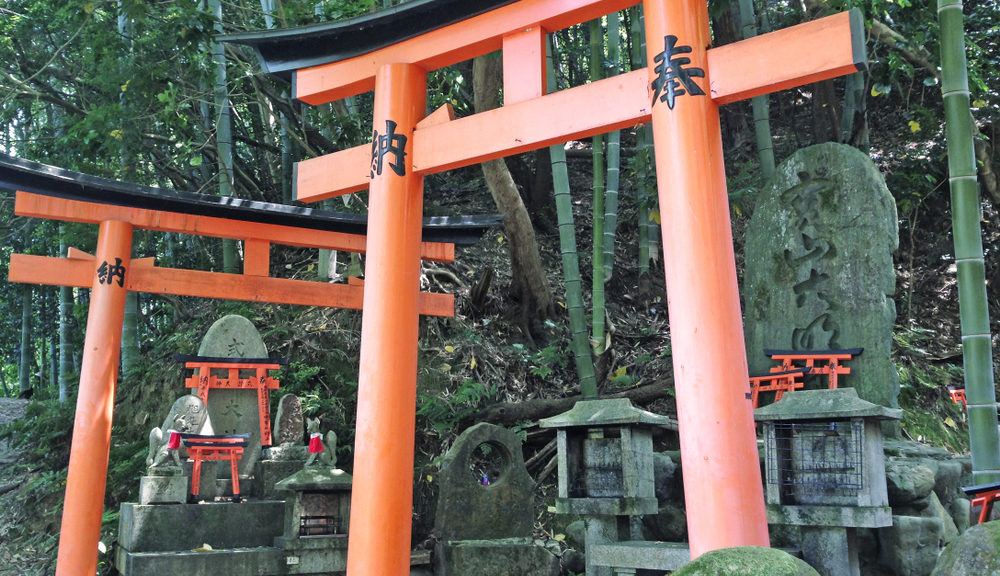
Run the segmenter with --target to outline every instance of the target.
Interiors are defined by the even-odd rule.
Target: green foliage
[[[453,390],[445,390],[436,395],[418,394],[417,411],[417,416],[422,419],[426,425],[440,433],[454,428],[460,421],[476,412],[484,403],[488,399],[494,398],[497,390],[496,384],[490,386],[476,381],[471,378],[466,378]]]
[[[900,379],[900,407],[904,409],[902,428],[911,438],[959,453],[967,451],[969,446],[969,434],[964,412],[962,406],[951,401],[947,388],[951,386],[964,387],[962,366],[947,362],[934,361],[924,348],[938,337],[935,331],[913,327],[905,330],[897,329],[894,335],[894,342],[897,353],[896,364]]]
[[[25,417],[0,428],[0,441],[7,440],[11,447],[22,452],[25,457],[18,466],[29,466],[23,462],[30,462],[32,467],[40,466],[43,470],[64,473],[69,459],[69,453],[75,410],[75,397],[64,403],[53,400],[36,401],[29,404],[26,410]]]

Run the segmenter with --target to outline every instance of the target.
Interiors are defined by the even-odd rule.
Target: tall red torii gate
[[[270,246],[274,244],[365,253],[366,236],[338,230],[364,231],[364,222],[347,215],[239,199],[190,194],[126,184],[0,155],[0,187],[17,190],[15,200],[16,215],[95,224],[100,226],[95,256],[71,248],[65,258],[12,254],[8,279],[13,282],[91,288],[91,294],[61,526],[56,576],[82,576],[96,573],[110,444],[113,402],[118,372],[125,299],[128,291],[352,309],[362,309],[364,286],[358,283],[341,284],[270,277]],[[132,258],[132,235],[136,228],[244,241],[244,273],[230,274],[154,266],[153,258]],[[483,228],[499,223],[496,217],[433,218],[423,227],[418,214],[416,236],[412,248],[415,259],[450,263],[454,258],[454,242],[470,244]],[[414,291],[415,312],[435,316],[454,316],[454,295]],[[420,241],[422,235],[451,242]]]
[[[653,126],[678,413],[692,558],[714,548],[769,544],[751,406],[746,394],[747,369],[724,170],[718,105],[856,71],[864,66],[864,30],[859,12],[845,13],[712,49],[706,0],[646,0],[644,8],[649,68],[545,95],[545,34],[639,4],[637,0],[420,0],[344,23],[230,36],[226,40],[254,46],[266,71],[292,79],[294,97],[315,106],[375,88],[372,144],[297,163],[297,199],[311,201],[370,188],[368,279],[363,322],[348,575],[397,576],[408,573],[412,496],[413,434],[416,379],[416,219],[421,212],[422,176],[650,121]],[[457,120],[448,106],[425,117],[427,72],[502,48],[505,106]],[[739,498],[719,497],[738,488]]]

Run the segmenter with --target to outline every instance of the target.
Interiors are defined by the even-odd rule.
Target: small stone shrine
[[[903,412],[861,400],[853,387],[829,390],[806,390],[787,393],[782,400],[754,411],[756,420],[764,425],[765,466],[765,489],[768,523],[800,526],[803,558],[823,576],[858,576],[860,572],[856,528],[877,528],[892,525],[892,512],[889,506],[885,471],[881,421],[899,419]]]
[[[686,549],[668,550],[663,546],[655,546],[655,552],[646,549],[646,544],[619,546],[622,541],[641,541],[641,534],[632,534],[628,517],[658,514],[658,502],[655,494],[652,432],[658,428],[677,430],[677,424],[668,418],[635,408],[627,398],[618,399],[578,401],[568,412],[539,421],[540,427],[557,429],[558,495],[555,502],[556,513],[581,515],[586,518],[587,576],[610,576],[612,568],[625,570],[644,566],[643,559],[653,553],[661,557],[666,565],[648,567],[674,571],[690,557]]]
[[[253,389],[212,389],[208,409],[216,434],[231,434],[250,433],[250,438],[238,466],[240,477],[246,479],[250,477],[261,454],[261,441],[258,396]],[[268,351],[257,329],[247,318],[237,315],[228,315],[216,321],[205,334],[198,351],[198,356],[222,358],[267,358]],[[222,466],[219,470],[219,479],[229,478],[229,470]]]
[[[434,531],[439,540],[432,552],[435,576],[558,576],[560,560],[543,547],[534,545],[531,539],[534,517],[533,494],[534,484],[524,465],[520,441],[511,430],[487,423],[480,423],[464,431],[442,460]]]
[[[352,477],[343,471],[332,466],[311,466],[303,469],[278,483],[275,488],[286,495],[283,534],[275,538],[274,546],[283,550],[287,574],[313,574],[346,571]],[[336,446],[324,446],[324,451],[334,451]]]
[[[896,314],[894,301],[895,277],[892,255],[898,245],[898,229],[895,203],[880,173],[867,155],[849,146],[828,142],[799,150],[779,166],[773,180],[761,193],[747,231],[745,249],[745,335],[750,373],[768,372],[770,361],[764,354],[765,349],[794,350],[825,350],[864,348],[864,354],[851,361],[849,385],[856,388],[861,399],[890,408],[898,408],[899,379],[891,359],[892,331]]]

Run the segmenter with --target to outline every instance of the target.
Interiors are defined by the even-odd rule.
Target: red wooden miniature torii
[[[257,391],[261,446],[272,446],[271,424],[269,406],[269,392],[279,388],[279,380],[269,375],[270,371],[277,370],[288,363],[288,359],[217,358],[181,355],[175,355],[175,359],[184,363],[186,369],[194,370],[194,374],[185,379],[185,387],[195,389],[197,396],[207,405],[210,390],[215,388],[232,389],[249,389]],[[247,378],[240,378],[241,371],[252,371],[254,375]],[[224,371],[227,377],[218,377],[212,371]]]
[[[271,277],[269,267],[270,244],[366,252],[366,238],[362,235],[331,231],[330,214],[285,206],[137,187],[7,157],[0,157],[0,185],[17,189],[15,204],[16,215],[99,224],[96,256],[70,248],[67,258],[13,254],[8,277],[13,282],[91,288],[91,293],[61,528],[56,576],[82,576],[96,573],[109,453],[114,395],[117,379],[125,299],[128,291],[354,309],[362,309],[364,288],[356,283],[346,285]],[[230,274],[153,266],[153,258],[131,259],[133,232],[135,228],[243,240],[244,273]],[[411,254],[418,260],[449,262],[454,259],[454,243],[421,242],[419,217]],[[414,291],[414,310],[427,315],[454,316],[454,296]],[[459,221],[459,226],[428,224],[429,234],[470,241],[468,229],[483,229],[483,225]],[[178,206],[179,212],[135,207],[121,204]],[[237,204],[260,204],[255,212]],[[208,216],[204,213],[225,214],[230,217]]]
[[[863,26],[858,12],[840,14],[711,50],[706,0],[645,0],[644,8],[649,68],[545,95],[545,34],[638,4],[638,0],[523,0],[515,2],[494,1],[472,17],[359,53],[350,46],[362,33],[328,49],[317,27],[228,37],[232,41],[253,45],[269,73],[292,74],[294,97],[315,106],[375,88],[372,144],[297,163],[297,199],[311,201],[370,188],[369,249],[362,337],[348,575],[399,576],[409,572],[417,337],[416,225],[422,206],[422,180],[425,175],[650,121],[653,126],[678,413],[687,503],[691,556],[713,549],[741,545],[769,545],[751,406],[745,395],[747,369],[724,170],[718,105],[853,72],[864,66]],[[502,48],[505,106],[456,120],[448,107],[425,117],[427,72]],[[359,18],[355,32],[378,24],[370,17]],[[739,486],[739,498],[717,497]],[[314,53],[329,49],[330,56],[324,64]]]

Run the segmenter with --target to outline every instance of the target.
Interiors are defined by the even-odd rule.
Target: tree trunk
[[[31,396],[31,378],[30,369],[33,363],[33,355],[31,346],[32,334],[32,296],[33,290],[31,285],[25,284],[22,288],[22,316],[19,369],[19,395],[23,397]]]
[[[234,196],[233,183],[234,179],[233,160],[231,111],[228,92],[225,54],[223,43],[214,37],[211,46],[215,71],[214,90],[216,143],[218,159],[218,169],[219,195]],[[240,271],[237,240],[223,239],[223,271],[227,273],[239,273]],[[215,34],[224,34],[222,0],[208,0],[208,7],[214,19]]]
[[[137,342],[138,322],[139,307],[138,294],[131,291],[127,293],[122,328],[121,353],[121,374],[126,375],[131,373],[139,363],[139,346]]]
[[[485,422],[502,425],[512,425],[519,422],[532,421],[562,413],[570,409],[580,400],[592,399],[579,395],[570,397],[549,399],[545,398],[493,404],[479,411],[464,421],[459,426],[468,425],[472,423]],[[671,379],[648,384],[613,394],[599,396],[603,399],[628,398],[635,404],[642,405],[669,395],[674,388]]]
[[[527,329],[526,336],[533,340],[534,336],[542,334],[541,323],[552,314],[552,302],[551,295],[540,257],[533,227],[520,195],[503,159],[498,159],[481,163],[485,179],[498,210],[504,215],[504,223],[510,252],[512,273],[512,292],[519,301],[522,318]],[[486,55],[475,58],[473,68],[475,111],[480,112],[495,108],[499,105],[499,92],[502,76],[502,62],[494,55]]]

